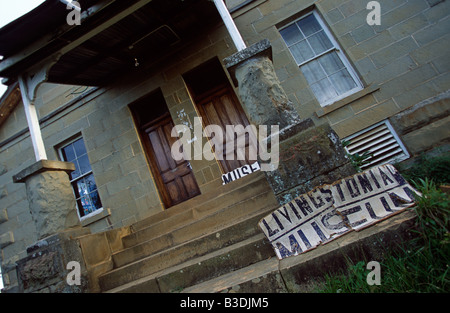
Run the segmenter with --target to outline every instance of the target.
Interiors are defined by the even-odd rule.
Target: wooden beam
[[[0,125],[2,125],[7,119],[13,111],[21,99],[21,95],[18,83],[17,83],[13,85],[9,87],[9,88],[6,92],[3,97],[3,101],[0,104]]]
[[[243,39],[232,18],[228,10],[228,9],[224,3],[223,0],[214,0],[216,7],[219,12],[226,27],[238,51],[244,50],[246,47],[246,45]]]
[[[47,160],[47,157],[43,141],[36,109],[35,105],[30,99],[27,92],[28,88],[27,83],[21,75],[18,80],[19,80],[20,89],[26,115],[27,122],[29,127],[30,135],[35,155],[36,161]]]

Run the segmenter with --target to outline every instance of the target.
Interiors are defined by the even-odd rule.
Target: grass
[[[355,264],[347,259],[348,266],[347,270],[335,275],[326,274],[324,284],[314,291],[318,292],[337,293],[335,292],[347,293],[359,292],[364,293],[384,293],[388,292],[409,293],[450,293],[450,278],[449,274],[450,254],[450,197],[439,189],[434,180],[438,177],[439,184],[448,183],[449,176],[444,177],[442,173],[450,171],[448,167],[444,169],[441,164],[449,161],[448,159],[430,160],[417,165],[422,169],[412,168],[406,177],[415,179],[411,182],[423,195],[416,198],[416,205],[413,209],[417,216],[416,228],[417,236],[409,241],[398,245],[397,249],[386,251],[384,259],[380,261],[381,269],[381,285],[369,285],[366,280],[370,270],[366,269],[367,260],[361,261]]]

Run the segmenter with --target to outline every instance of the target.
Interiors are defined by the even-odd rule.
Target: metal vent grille
[[[366,152],[371,154],[366,160],[365,164],[360,166],[361,169],[369,168],[378,165],[385,164],[391,162],[398,162],[409,158],[409,154],[401,141],[395,132],[388,120],[386,120],[373,125],[342,140],[348,143],[345,148],[349,154],[355,155],[356,154],[362,155]]]

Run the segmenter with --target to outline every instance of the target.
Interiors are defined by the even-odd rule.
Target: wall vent
[[[388,120],[384,120],[343,139],[347,144],[345,147],[348,153],[353,155],[357,153],[360,155],[367,151],[372,155],[366,159],[366,163],[359,168],[364,169],[383,164],[402,161],[410,157],[408,152]]]

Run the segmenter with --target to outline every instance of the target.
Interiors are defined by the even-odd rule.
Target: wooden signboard
[[[321,186],[292,200],[261,220],[259,225],[273,246],[279,259],[299,254],[314,248],[320,244],[324,244],[353,230],[360,230],[392,216],[414,205],[414,193],[418,193],[405,180],[391,164],[371,168],[366,171],[343,179],[328,185]]]

